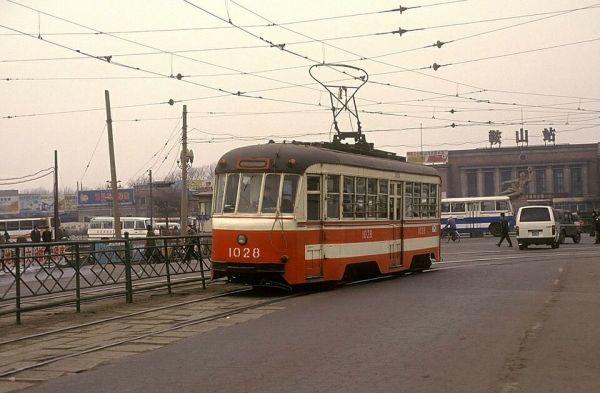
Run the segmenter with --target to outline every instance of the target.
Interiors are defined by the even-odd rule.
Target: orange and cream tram
[[[212,265],[214,278],[227,277],[234,282],[293,285],[317,282],[347,280],[361,273],[388,274],[427,269],[440,257],[440,178],[435,169],[409,163],[390,153],[360,153],[340,149],[346,145],[327,143],[270,143],[239,148],[226,153],[217,164],[213,206],[213,231]]]

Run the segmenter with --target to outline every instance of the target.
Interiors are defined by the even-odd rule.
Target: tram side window
[[[377,179],[372,178],[368,178],[367,181],[367,218],[377,218]]]
[[[340,183],[341,175],[327,175],[327,181],[326,186],[327,188],[326,192],[327,198],[327,218],[338,219],[340,218]]]
[[[439,217],[438,202],[438,185],[432,184],[430,184],[430,190],[428,202],[429,208],[429,217]]]
[[[262,174],[242,174],[240,180],[240,187],[238,207],[238,212],[243,213],[258,213],[258,205],[260,193],[262,185]],[[274,190],[275,198],[278,192],[278,188]]]
[[[307,220],[320,220],[321,216],[321,195],[320,176],[316,175],[307,175]]]
[[[413,215],[413,183],[411,182],[406,182],[405,185],[405,195],[404,193],[405,199],[405,217],[409,218],[414,216]]]
[[[223,211],[225,213],[230,213],[235,211],[236,205],[237,193],[238,189],[239,175],[237,174],[231,174],[227,176],[224,202]]]
[[[415,217],[420,217],[421,215],[421,183],[415,183],[417,182],[413,183],[413,204],[412,209],[413,213],[412,216]]]
[[[388,216],[387,211],[388,206],[387,202],[389,189],[388,180],[384,179],[378,179],[378,196],[377,217],[380,218],[387,219]]]
[[[225,183],[226,175],[218,175],[215,184],[216,188],[214,193],[215,195],[215,200],[214,209],[215,213],[223,213],[223,199],[224,195]]]
[[[343,206],[342,213],[344,218],[353,218],[354,216],[355,187],[355,178],[351,176],[343,176]]]
[[[293,213],[298,183],[299,175],[284,175],[282,191],[281,208],[281,213]]]
[[[365,216],[366,189],[366,179],[362,177],[356,177],[356,188],[355,203],[356,201],[355,210],[355,214],[356,218],[364,218]]]

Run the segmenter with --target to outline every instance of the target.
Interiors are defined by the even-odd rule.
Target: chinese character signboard
[[[407,152],[407,162],[411,163],[415,163],[427,165],[439,165],[448,163],[448,150],[440,151]]]
[[[110,189],[103,189],[101,190],[79,191],[78,194],[78,202],[79,206],[106,206],[112,203],[112,194]],[[118,189],[118,197],[119,205],[130,205],[134,203],[134,189]]]

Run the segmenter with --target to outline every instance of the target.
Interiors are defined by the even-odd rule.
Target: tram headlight
[[[246,235],[242,234],[239,234],[237,237],[237,243],[240,245],[245,245],[247,243],[247,239]]]

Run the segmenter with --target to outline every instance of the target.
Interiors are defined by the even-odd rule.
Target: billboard
[[[407,162],[428,165],[439,165],[448,163],[448,150],[441,150],[439,151],[429,151],[407,152]]]
[[[2,190],[0,193],[0,214],[19,214],[19,198],[17,190]]]
[[[106,206],[112,203],[112,193],[110,189],[103,189],[99,190],[78,191],[78,206]],[[118,199],[119,205],[132,205],[134,202],[134,189],[118,189]]]
[[[43,213],[53,212],[54,208],[54,199],[53,195],[49,194],[19,194],[19,211],[22,213],[32,213],[45,212]]]

